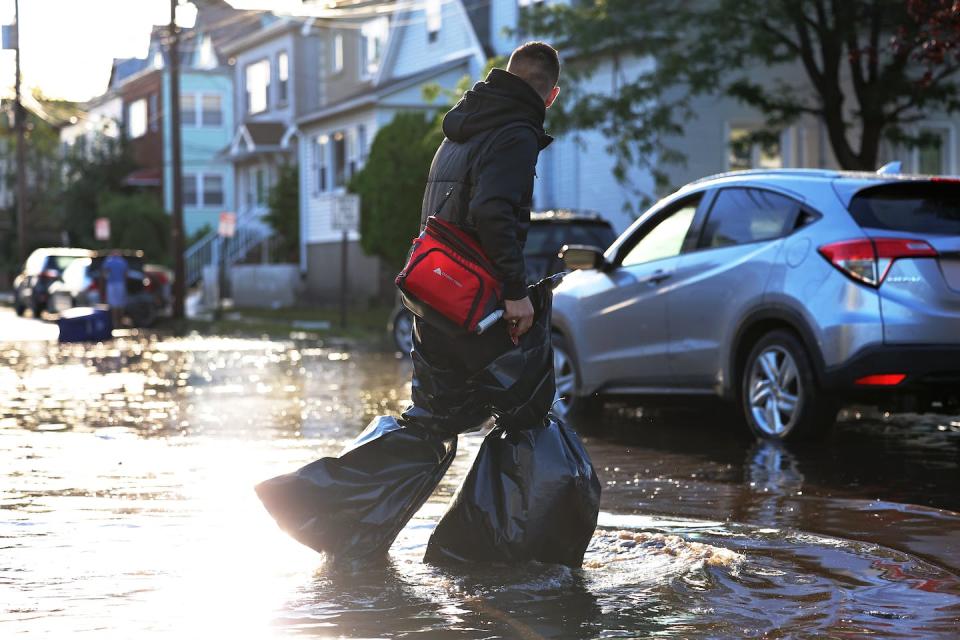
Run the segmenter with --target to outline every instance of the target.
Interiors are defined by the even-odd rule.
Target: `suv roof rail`
[[[885,164],[875,172],[879,175],[896,175],[902,173],[902,165],[901,161],[897,160]]]

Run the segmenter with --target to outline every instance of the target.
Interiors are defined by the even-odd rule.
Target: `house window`
[[[339,73],[343,70],[344,58],[343,35],[338,33],[334,36],[333,43],[332,70],[333,73]]]
[[[217,94],[203,94],[201,101],[201,122],[203,126],[217,127],[222,126],[223,122],[222,101],[221,95]]]
[[[278,91],[278,100],[280,104],[286,104],[288,100],[289,61],[287,52],[280,52],[277,59]]]
[[[367,136],[366,125],[360,124],[357,128],[357,154],[361,164],[363,164],[367,157]]]
[[[333,147],[332,151],[333,159],[333,179],[335,187],[340,187],[346,185],[348,168],[347,161],[347,142],[345,133],[341,130],[333,134]]]
[[[425,8],[426,18],[426,27],[428,35],[428,42],[436,42],[442,25],[442,11],[441,0],[426,0]]]
[[[148,126],[147,101],[144,97],[133,102],[128,105],[127,120],[127,131],[129,139],[135,139],[141,137],[146,134]]]
[[[261,60],[261,61],[248,65],[246,69],[246,91],[247,113],[254,114],[262,112],[267,110],[269,104],[270,70],[270,65],[268,60]]]
[[[224,202],[223,176],[214,174],[202,175],[202,188],[203,206],[209,207],[222,206]]]
[[[315,181],[315,193],[318,194],[327,191],[327,147],[329,140],[328,136],[322,135],[317,138],[314,144],[314,159]]]
[[[196,94],[181,94],[180,99],[180,108],[181,126],[193,126],[197,125],[196,100]]]
[[[916,149],[916,172],[925,175],[940,175],[952,173],[947,152],[949,148],[950,133],[949,129],[941,127],[930,127],[921,129],[919,133],[931,139],[929,143]]]
[[[728,139],[728,149],[727,166],[728,170],[742,170],[756,168],[783,168],[783,162],[781,146],[779,140],[763,143],[754,141],[749,138],[758,129],[747,127],[730,127]]]
[[[366,78],[375,75],[379,68],[384,53],[389,30],[389,19],[385,17],[380,17],[363,24],[361,28],[361,75]]]
[[[182,190],[183,206],[186,207],[195,207],[199,206],[199,195],[197,187],[197,180],[198,176],[195,174],[187,174],[183,174]]]

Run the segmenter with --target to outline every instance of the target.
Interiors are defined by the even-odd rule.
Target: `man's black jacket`
[[[522,252],[529,226],[535,168],[538,155],[553,139],[544,132],[545,105],[543,100],[525,80],[501,69],[493,69],[484,81],[477,83],[443,118],[443,131],[446,137],[434,157],[424,194],[421,223],[430,215],[453,221],[476,236],[504,284],[504,298],[521,299],[526,296],[525,266]],[[453,191],[441,210],[441,204],[452,187]]]

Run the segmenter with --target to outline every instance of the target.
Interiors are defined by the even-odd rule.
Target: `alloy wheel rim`
[[[771,346],[761,352],[752,364],[748,389],[749,396],[748,401],[753,420],[763,434],[781,438],[787,435],[795,426],[800,412],[803,390],[795,360],[783,347]]]
[[[556,390],[553,411],[562,418],[569,413],[575,388],[575,375],[571,358],[562,350],[554,347],[553,353]]]

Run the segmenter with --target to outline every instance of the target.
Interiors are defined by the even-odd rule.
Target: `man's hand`
[[[515,345],[519,344],[519,337],[528,331],[533,324],[534,312],[529,296],[519,300],[504,300],[504,316],[510,336]]]

